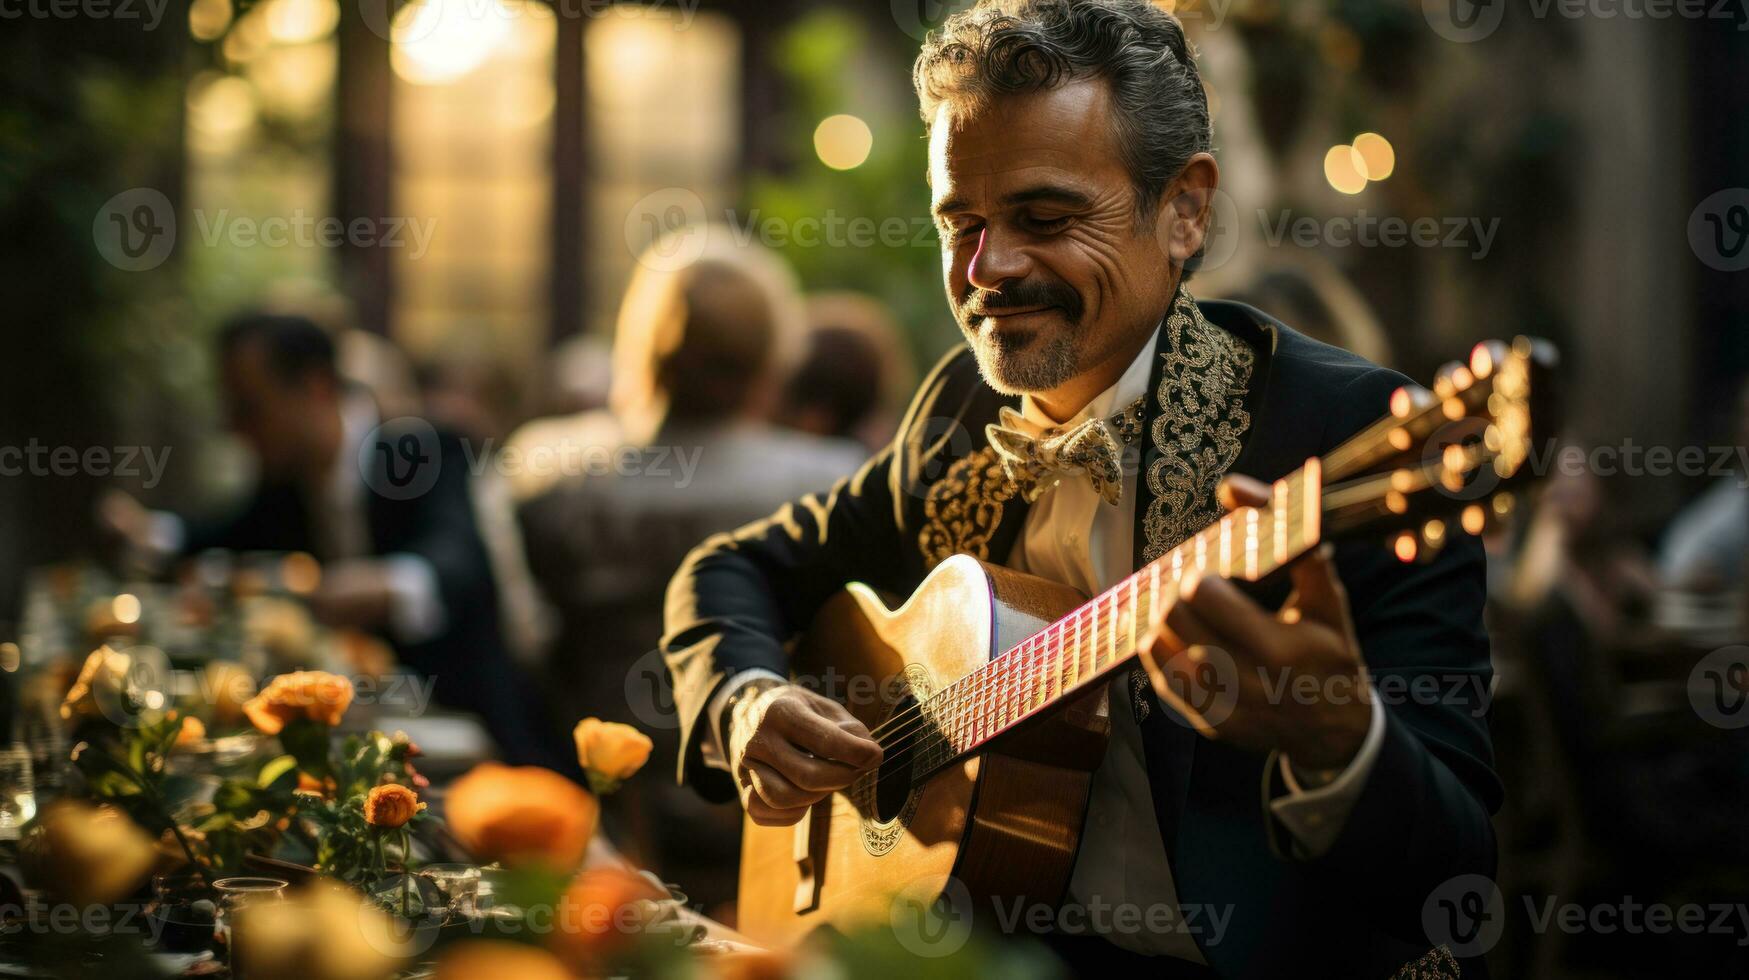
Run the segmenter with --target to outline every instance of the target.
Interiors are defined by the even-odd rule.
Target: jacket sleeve
[[[681,736],[679,777],[709,799],[731,799],[734,787],[726,774],[702,765],[701,740],[710,728],[704,710],[719,686],[734,674],[760,667],[787,675],[786,644],[808,626],[818,609],[845,584],[857,580],[888,592],[905,592],[906,555],[917,548],[906,529],[906,505],[922,495],[918,460],[936,427],[932,422],[944,392],[965,375],[963,349],[945,358],[926,378],[891,443],[825,494],[811,494],[785,505],[769,517],[704,541],[687,556],[668,587],[662,648],[672,679]]]
[[[1337,566],[1349,597],[1360,650],[1384,708],[1385,729],[1380,751],[1368,779],[1332,848],[1311,862],[1378,913],[1381,927],[1408,940],[1422,939],[1421,910],[1429,895],[1449,878],[1466,873],[1494,874],[1495,842],[1490,819],[1504,795],[1495,771],[1486,715],[1491,696],[1490,644],[1484,624],[1485,556],[1478,538],[1460,534],[1434,559],[1424,564],[1401,564],[1380,541],[1355,541],[1337,547]],[[1337,431],[1357,429],[1405,378],[1380,369],[1356,379],[1341,402],[1358,407],[1354,424]]]

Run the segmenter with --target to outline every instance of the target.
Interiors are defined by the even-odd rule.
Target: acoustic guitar
[[[1332,451],[1275,482],[1267,506],[1235,510],[1091,600],[1068,587],[959,554],[940,563],[903,604],[895,606],[860,582],[849,585],[824,606],[796,649],[791,666],[798,679],[848,678],[847,707],[881,743],[885,759],[790,827],[744,826],[737,928],[762,943],[789,944],[824,924],[840,929],[888,918],[896,894],[931,902],[953,883],[969,898],[1058,904],[1069,884],[1094,771],[1104,758],[1109,727],[1105,681],[1133,658],[1152,611],[1171,601],[1189,571],[1258,582],[1329,539],[1376,536],[1406,562],[1425,560],[1457,533],[1477,534],[1514,511],[1517,489],[1531,479],[1530,447],[1551,429],[1548,383],[1556,357],[1548,344],[1523,338],[1476,345],[1467,364],[1447,364],[1431,390],[1408,386],[1393,393],[1388,414]],[[1219,677],[1195,686],[1218,697]]]

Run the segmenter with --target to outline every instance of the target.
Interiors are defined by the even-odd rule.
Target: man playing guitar
[[[1273,481],[1372,423],[1407,378],[1304,336],[1247,305],[1193,300],[1186,271],[1203,247],[1218,177],[1205,92],[1179,22],[1146,0],[987,0],[953,17],[926,42],[913,74],[929,136],[929,180],[949,303],[966,340],[925,379],[895,439],[849,480],[694,550],[669,587],[665,645],[682,726],[681,778],[714,799],[737,794],[756,825],[793,825],[882,759],[881,744],[841,703],[790,681],[786,648],[835,592],[854,580],[902,598],[949,556],[963,553],[1095,594],[1171,550],[1232,507],[1267,503]],[[1458,534],[1433,560],[1407,565],[1372,540],[1316,548],[1275,579],[1249,585],[1214,575],[1186,578],[1175,601],[1150,609],[1137,669],[1116,669],[1108,683],[1110,738],[1088,792],[1086,826],[1062,903],[1208,911],[1222,929],[1091,928],[1096,935],[1047,936],[1076,967],[1122,957],[1163,976],[1390,976],[1408,963],[1423,976],[1456,975],[1460,964],[1423,926],[1423,906],[1454,876],[1493,873],[1496,850],[1488,816],[1501,802],[1484,710],[1490,670],[1480,543]],[[1219,677],[1224,697],[1196,688]]]

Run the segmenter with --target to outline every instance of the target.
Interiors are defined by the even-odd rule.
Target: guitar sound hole
[[[910,738],[902,738],[886,752],[876,776],[875,808],[877,819],[882,822],[892,821],[902,812],[912,787],[912,761],[915,753],[909,746]],[[916,707],[916,699],[908,694],[898,702],[892,716],[899,718]],[[902,723],[897,730],[904,731]]]

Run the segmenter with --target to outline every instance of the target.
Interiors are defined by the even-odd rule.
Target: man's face
[[[1176,281],[1148,216],[1137,214],[1134,186],[1114,138],[1108,86],[1104,81],[1082,80],[1044,91],[999,97],[950,126],[944,107],[932,125],[929,151],[932,208],[942,240],[944,274],[949,302],[989,385],[1006,393],[1049,391],[1120,356],[1133,356],[1140,332],[1150,330],[1165,311]]]
[[[249,445],[259,460],[264,475],[276,479],[311,478],[322,472],[331,460],[338,415],[337,393],[332,382],[313,372],[290,382],[272,371],[264,351],[247,342],[227,353],[221,364],[222,396],[230,429]]]

